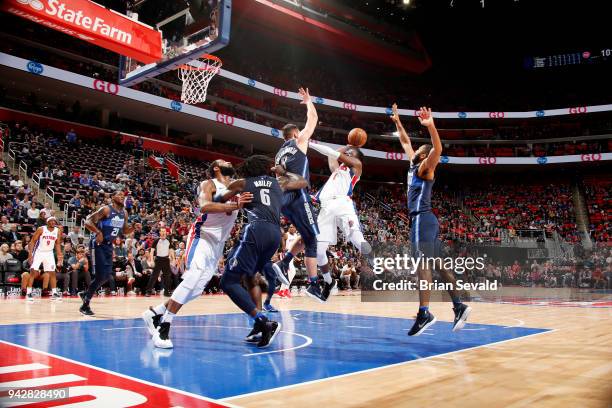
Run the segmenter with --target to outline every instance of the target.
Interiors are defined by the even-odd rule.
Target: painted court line
[[[9,366],[4,366],[0,367],[0,374],[5,374],[21,372],[37,370],[50,368],[50,366],[38,363],[33,363],[29,364],[25,364]]]
[[[284,333],[293,335],[301,337],[305,339],[306,341],[304,344],[294,347],[283,349],[263,352],[244,354],[243,353],[243,357],[262,355],[291,351],[303,348],[309,346],[314,341],[310,337],[298,333],[292,332],[281,331],[280,333]]]
[[[32,352],[52,357],[72,363],[104,372],[108,374],[125,378],[151,386],[182,394],[190,397],[213,403],[219,403],[220,400],[213,399],[178,389],[159,384],[154,383],[141,379],[92,365],[61,356],[17,344],[0,339],[0,343],[6,344],[12,346]],[[224,401],[223,404],[231,408],[238,408],[240,407]]]
[[[552,333],[558,329],[545,329],[546,331],[530,334],[523,336],[482,345],[467,348],[422,358],[415,360],[411,360],[363,370],[314,380],[289,385],[275,388],[237,395],[220,399],[218,400],[224,402],[228,400],[242,398],[277,391],[290,389],[306,385],[314,384],[334,379],[344,378],[355,375],[378,371],[383,369],[416,363],[420,363],[426,360],[437,358],[441,356],[447,356],[471,350],[474,350],[492,345],[500,344],[512,341],[524,339],[543,334]]]

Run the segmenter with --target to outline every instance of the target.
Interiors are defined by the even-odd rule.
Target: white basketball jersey
[[[292,234],[288,232],[286,241],[285,246],[288,249],[292,247],[292,246],[300,237],[299,233]]]
[[[196,237],[200,237],[200,233],[204,233],[208,238],[212,238],[218,242],[223,242],[227,240],[231,232],[238,214],[237,209],[229,214],[225,213],[204,213],[200,215],[194,224],[193,231]],[[213,197],[213,201],[220,201],[221,197],[228,191],[226,186],[222,183],[215,179],[211,179],[215,185],[216,191]]]
[[[354,187],[359,180],[359,179],[350,168],[342,164],[335,170],[317,195],[317,199],[321,202],[331,199],[343,196],[352,196]]]
[[[49,231],[49,230],[46,226],[42,226],[43,230],[41,234],[35,247],[35,251],[49,252],[53,251],[58,235],[59,228],[55,227],[53,231]]]

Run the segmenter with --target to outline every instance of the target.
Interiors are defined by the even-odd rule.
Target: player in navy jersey
[[[324,301],[317,275],[317,237],[319,230],[316,219],[317,219],[307,188],[284,191],[282,212],[297,229],[301,237],[288,252],[282,260],[273,265],[280,281],[285,285],[289,285],[288,274],[289,263],[296,254],[304,250],[305,254],[304,260],[310,283],[306,292],[308,296]],[[300,131],[296,125],[290,124],[285,125],[282,130],[285,141],[275,158],[276,165],[281,166],[288,172],[300,175],[309,183],[309,168],[307,154],[310,139],[316,127],[318,120],[317,113],[308,91],[300,88],[299,93],[307,107],[307,119],[305,127]],[[328,284],[332,283],[331,277],[325,276],[325,280]]]
[[[101,286],[108,281],[112,273],[112,269],[113,247],[112,242],[118,237],[129,234],[133,231],[132,227],[128,225],[128,214],[124,207],[124,203],[125,197],[123,192],[119,190],[112,197],[112,203],[101,207],[96,211],[88,216],[85,222],[85,226],[95,237],[91,236],[90,247],[93,269],[95,272],[95,277],[85,292],[80,292],[79,295],[83,302],[79,310],[82,315],[93,315],[90,305],[91,298]]]
[[[439,223],[431,208],[431,193],[435,178],[435,170],[439,162],[442,151],[442,145],[430,109],[421,106],[418,116],[420,123],[427,128],[431,138],[432,144],[424,144],[414,151],[407,133],[401,123],[395,103],[392,109],[393,113],[391,117],[396,125],[402,146],[410,162],[407,184],[408,208],[411,219],[411,232],[412,254],[413,258],[435,258],[440,257]],[[419,335],[430,326],[435,323],[436,319],[429,309],[430,290],[419,290],[419,297],[420,305],[416,320],[408,335],[413,336]],[[453,289],[448,291],[451,297],[455,316],[454,320],[453,331],[463,328],[472,308],[461,302],[458,292]],[[418,272],[420,281],[432,282],[432,271],[426,267],[421,267]],[[453,284],[454,289],[456,281],[452,272],[442,268],[438,272],[443,280]]]
[[[221,280],[221,287],[238,307],[250,316],[255,319],[253,329],[248,337],[252,338],[261,333],[256,346],[263,348],[269,346],[281,329],[281,325],[277,322],[269,320],[258,308],[246,289],[241,284],[241,278],[251,279],[257,271],[262,271],[279,247],[281,241],[280,224],[280,214],[283,198],[283,192],[279,183],[275,178],[270,176],[272,160],[266,156],[256,155],[250,157],[241,165],[239,172],[243,178],[234,181],[228,187],[228,192],[223,196],[226,200],[237,194],[245,192],[253,194],[250,202],[245,204],[243,208],[247,215],[248,223],[243,229],[240,241],[230,252],[227,257],[226,268]],[[294,180],[296,175],[291,174],[284,178]]]

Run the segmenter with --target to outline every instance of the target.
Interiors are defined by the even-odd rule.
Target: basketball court
[[[2,387],[23,387],[34,384],[58,387],[117,386],[148,398],[147,406],[206,406],[207,401],[237,406],[306,406],[314,398],[319,404],[349,406],[475,406],[564,406],[603,407],[608,403],[611,391],[609,383],[612,306],[609,302],[585,302],[555,306],[542,301],[525,304],[473,303],[474,313],[463,331],[452,333],[452,312],[448,304],[438,303],[432,308],[441,320],[421,336],[410,339],[406,334],[412,323],[414,303],[362,303],[358,294],[350,296],[334,296],[328,304],[320,305],[300,296],[278,302],[283,330],[272,348],[261,350],[242,341],[251,324],[225,296],[207,295],[185,307],[185,313],[176,318],[173,351],[154,348],[139,314],[156,299],[132,298],[96,298],[97,317],[91,319],[79,316],[77,299],[66,299],[60,304],[43,299],[30,304],[22,300],[4,300],[0,331],[4,359],[0,379]],[[123,402],[137,396],[125,395]]]

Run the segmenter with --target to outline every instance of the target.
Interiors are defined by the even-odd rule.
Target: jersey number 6
[[[270,200],[269,193],[269,189],[262,189],[260,190],[260,194],[261,202],[265,205],[270,206]]]

